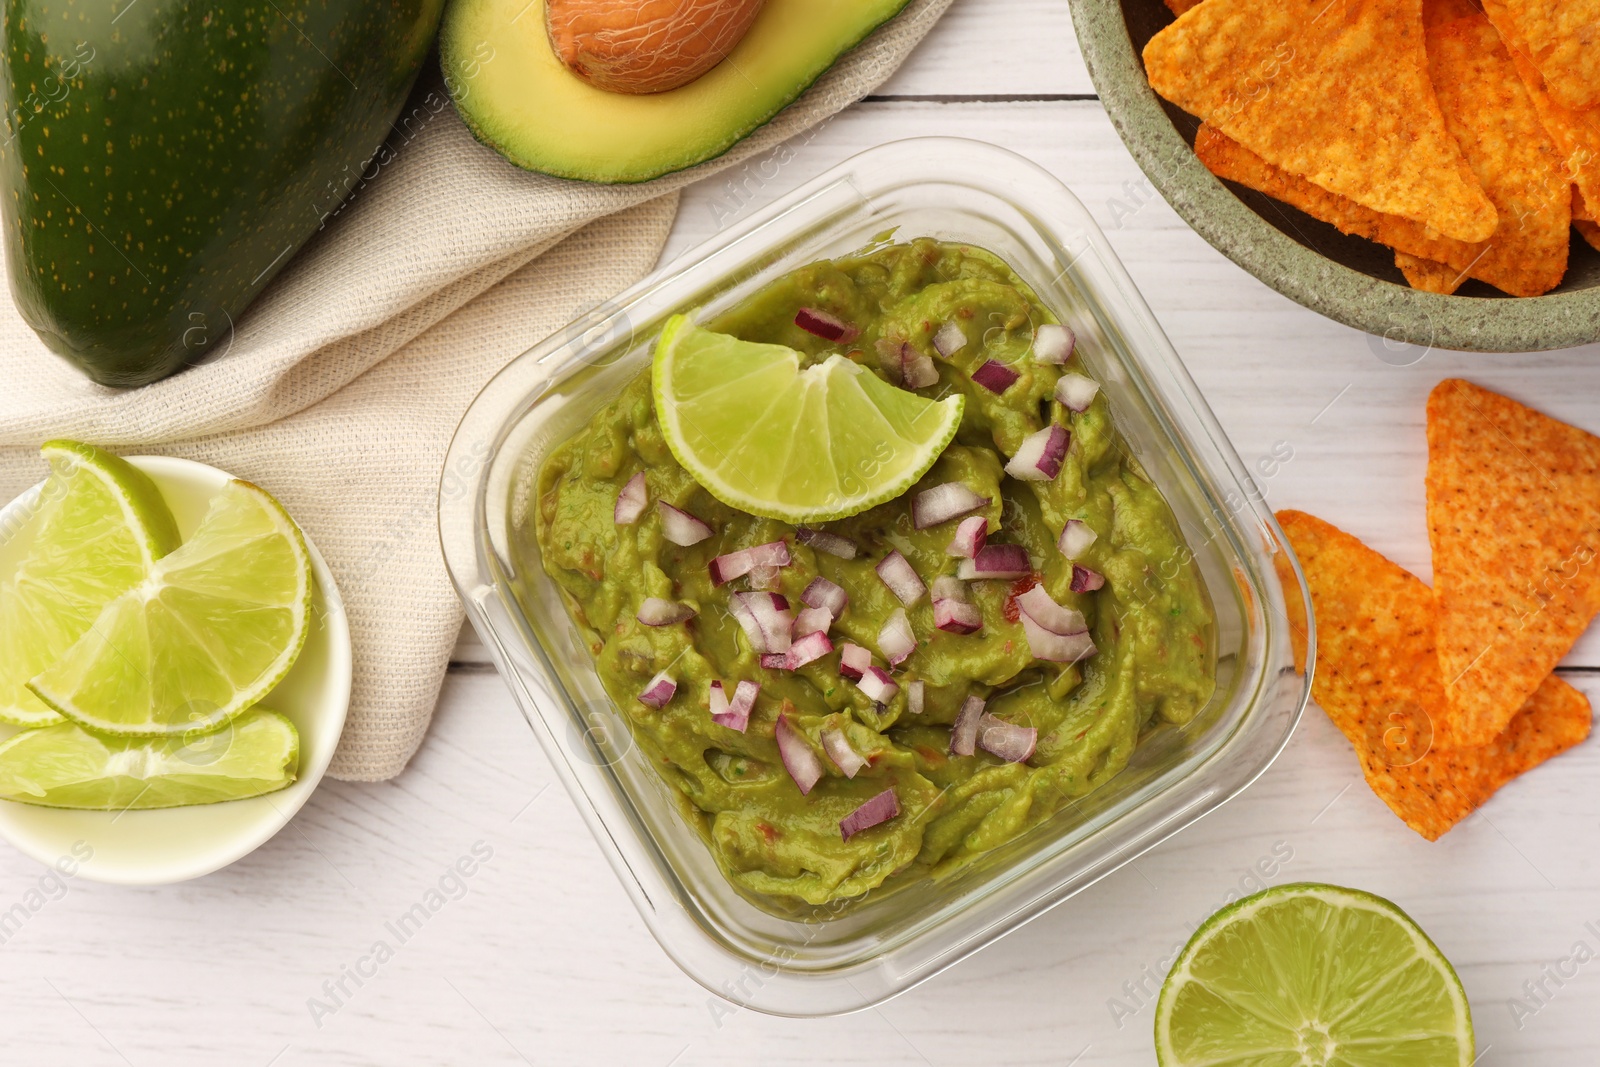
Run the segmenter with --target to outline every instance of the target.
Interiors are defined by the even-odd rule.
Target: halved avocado
[[[520,167],[561,177],[608,183],[637,183],[690,167],[722,154],[788,106],[845,53],[905,7],[909,0],[768,0],[745,38],[724,61],[694,82],[672,91],[646,95],[617,94],[593,87],[568,70],[554,54],[545,27],[545,0],[453,0],[446,13],[440,41],[442,67],[457,110],[478,139]]]

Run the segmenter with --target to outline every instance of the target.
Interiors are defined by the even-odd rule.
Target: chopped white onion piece
[[[857,546],[852,542],[835,534],[800,526],[796,531],[796,540],[818,551],[824,552],[845,559],[853,559],[857,553]]]
[[[1087,410],[1100,390],[1099,384],[1088,377],[1068,371],[1059,379],[1055,389],[1055,398],[1064,406],[1078,414]]]
[[[912,566],[898,550],[893,550],[876,565],[876,571],[880,578],[902,604],[909,607],[917,603],[926,592],[926,587]]]
[[[800,596],[801,601],[809,607],[828,610],[834,619],[842,616],[849,602],[848,594],[843,588],[828,579],[819,576],[810,582]]]
[[[943,599],[968,600],[968,591],[965,582],[956,577],[948,575],[942,575],[935,579],[932,589],[932,597],[935,601]]]
[[[1097,533],[1085,522],[1075,519],[1067,521],[1058,540],[1058,549],[1068,560],[1077,560],[1097,541]]]
[[[952,320],[944,323],[934,336],[933,343],[935,350],[944,358],[949,358],[966,346],[968,339],[958,323]]]
[[[1032,655],[1037,659],[1061,663],[1074,663],[1095,654],[1096,650],[1089,632],[1066,634],[1056,634],[1036,622],[1024,611],[1019,617]]]
[[[1086,632],[1088,628],[1086,620],[1080,611],[1060,605],[1049,596],[1043,585],[1039,584],[1031,587],[1015,599],[1021,612],[1050,632],[1061,635],[1070,635]]]
[[[884,669],[876,666],[869,666],[857,683],[858,687],[871,699],[880,704],[887,704],[898,691],[898,685]]]
[[[822,763],[798,731],[793,728],[785,715],[780,714],[775,727],[775,739],[781,758],[786,770],[803,795],[807,795],[824,773]]]
[[[985,516],[975,515],[963,520],[957,527],[951,542],[946,551],[948,555],[972,559],[983,549],[987,535],[988,520]]]
[[[644,511],[648,502],[648,497],[645,476],[642,471],[632,476],[619,493],[614,509],[614,522],[619,525],[626,525],[634,523]]]
[[[791,560],[786,541],[778,541],[738,550],[716,557],[707,565],[714,586],[721,586],[758,568],[776,568],[789,565]]]
[[[935,627],[942,631],[963,635],[972,633],[982,628],[983,622],[980,610],[977,606],[967,602],[953,599],[934,599],[933,604]]]
[[[891,666],[897,666],[912,654],[917,643],[905,611],[902,607],[891,614],[880,631],[878,638],[879,649]]]
[[[730,608],[750,639],[753,649],[763,653],[787,653],[791,644],[794,619],[787,600],[779,594],[752,591],[734,593],[730,600]]]
[[[793,637],[797,639],[812,633],[827,633],[834,620],[833,614],[826,608],[807,607],[797,614],[793,630]]]
[[[1015,763],[1025,762],[1034,754],[1038,732],[1032,727],[1024,727],[1009,723],[985,712],[980,716],[977,735],[977,745],[1003,760]]]
[[[925,697],[925,682],[920,679],[908,681],[906,686],[907,698],[907,709],[910,714],[920,715],[924,713]]]
[[[978,726],[980,718],[984,713],[985,701],[975,695],[967,697],[951,729],[950,742],[950,751],[953,755],[970,756],[974,754]]]
[[[923,491],[917,494],[912,503],[913,526],[919,530],[928,528],[972,512],[989,504],[990,498],[981,496],[961,482],[948,482]]]
[[[679,546],[691,546],[712,536],[713,530],[707,523],[695,516],[663,501],[658,501],[658,510],[662,519],[663,533],[667,540]]]
[[[1037,327],[1034,334],[1033,355],[1037,362],[1053,364],[1064,364],[1071,358],[1075,345],[1075,335],[1067,326],[1049,324]]]
[[[840,675],[851,681],[859,681],[871,666],[871,652],[864,647],[844,641],[841,645]]]
[[[760,688],[758,683],[746,680],[738,683],[733,698],[729,700],[721,681],[713,681],[711,685],[710,706],[712,722],[743,733],[747,728],[750,715]]]
[[[843,731],[836,729],[828,729],[823,731],[820,737],[824,750],[835,765],[849,778],[853,778],[868,763],[851,746]]]
[[[637,620],[648,626],[657,627],[671,625],[687,620],[696,614],[695,609],[685,604],[656,597],[647,597],[643,602],[637,614]]]

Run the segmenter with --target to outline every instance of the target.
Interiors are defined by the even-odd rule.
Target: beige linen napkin
[[[36,446],[48,437],[78,437],[122,452],[176,455],[207,462],[256,482],[279,497],[324,554],[342,591],[356,651],[350,716],[329,773],[348,780],[381,780],[399,773],[422,740],[462,616],[438,552],[435,511],[440,466],[452,431],[472,396],[511,358],[652,268],[673,222],[679,188],[769,150],[868,93],[892,73],[952,0],[914,0],[903,13],[839,63],[778,118],[725,156],[683,173],[636,186],[591,186],[519,171],[471,138],[429,71],[399,122],[383,163],[369,168],[349,199],[237,324],[209,362],[143,389],[119,392],[96,386],[50,354],[17,315],[7,295],[0,301],[0,500],[8,499],[44,475]]]

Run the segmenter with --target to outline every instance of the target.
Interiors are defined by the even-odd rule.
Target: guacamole
[[[1062,374],[1089,374],[1076,353],[1063,365],[1038,361],[1035,329],[1057,321],[1005,264],[984,250],[926,240],[876,245],[848,257],[803,266],[705,325],[715,332],[792,347],[813,363],[838,353],[905,388],[894,353],[931,360],[938,380],[916,392],[931,398],[959,390],[966,402],[958,435],[915,487],[897,499],[820,528],[856,548],[852,559],[822,549],[839,545],[779,521],[738,512],[712,497],[676,462],[655,418],[649,371],[640,375],[543,464],[517,551],[529,561],[533,541],[596,659],[599,675],[642,750],[669,783],[729,879],[747,892],[817,905],[953,871],[1037,826],[1120,772],[1147,727],[1189,722],[1208,701],[1216,684],[1212,608],[1176,521],[1118,434],[1103,391],[1076,412],[1054,397]],[[876,568],[897,551],[929,588],[964,562],[950,551],[960,518],[917,529],[911,503],[921,491],[956,482],[982,497],[988,544],[1022,546],[1032,574],[966,582],[965,598],[982,619],[974,633],[937,628],[930,595],[905,608],[917,647],[891,671],[880,633],[903,603]],[[790,669],[754,648],[746,626],[729,610],[733,593],[766,588],[801,611],[801,595],[819,575],[848,593],[848,604],[827,630],[834,652]],[[1038,583],[1061,608],[1083,613],[1094,653],[1073,664],[1036,659],[1017,600]],[[952,726],[970,697],[983,699],[986,722],[1033,728],[1031,752],[954,754]],[[1027,439],[1054,422],[1071,432],[1059,473],[1047,480],[1019,480],[1003,470]],[[720,555],[783,541],[790,562],[715,585],[710,564]],[[861,645],[896,684],[882,703],[840,670],[845,644]],[[823,772],[807,794],[781,757],[775,734],[781,717]],[[744,730],[712,721],[712,697],[731,695],[741,680],[761,686]],[[665,537],[660,501],[708,523],[711,536],[684,547]],[[649,597],[695,609],[688,620],[649,627],[637,617]],[[651,504],[626,524],[617,522],[617,498],[641,471]],[[1080,580],[1058,541],[1070,519],[1093,531],[1093,543],[1074,551]],[[934,338],[952,321],[970,341],[946,357]],[[823,745],[824,734],[847,739],[849,776]],[[831,341],[815,332],[817,314],[851,336]],[[664,703],[646,689],[662,674],[677,682]],[[993,360],[1015,373],[994,378]]]

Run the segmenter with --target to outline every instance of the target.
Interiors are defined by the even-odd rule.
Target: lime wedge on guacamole
[[[1154,1036],[1160,1067],[1469,1067],[1474,1058],[1474,1038],[1467,998],[1451,965],[1421,929],[1397,906],[1373,894],[1329,885],[1302,883],[1268,889],[1219,911],[1200,927],[1176,961],[1160,992]]]
[[[235,479],[217,494],[200,526],[184,544],[156,563],[148,580],[108,604],[89,630],[51,666],[30,681],[29,688],[57,711],[91,729],[117,734],[149,735],[182,734],[221,725],[265,696],[289,670],[304,643],[310,621],[313,576],[306,546],[299,529],[275,499],[254,485]]]
[[[803,367],[801,354],[784,346],[748,342],[702,329],[681,314],[668,321],[657,346],[653,366],[653,391],[658,420],[673,455],[707,491],[727,505],[751,514],[796,523],[826,521],[850,516],[901,495],[927,471],[954,436],[962,418],[963,398],[957,394],[935,402],[891,385],[840,354],[831,355],[819,364]]]
[[[88,630],[109,602],[146,579],[157,561],[179,542],[175,523],[156,487],[149,478],[125,461],[87,444],[53,440],[40,449],[52,471],[34,502],[19,509],[0,537],[21,553],[9,575],[0,580],[0,721],[30,727],[60,722],[62,718],[24,687],[29,679],[52,663]]]
[[[0,745],[0,798],[44,806],[116,811],[206,804],[255,796],[281,789],[296,780],[300,743],[295,726],[279,713],[256,706],[215,731],[158,738],[106,737],[69,722],[20,733]]]

